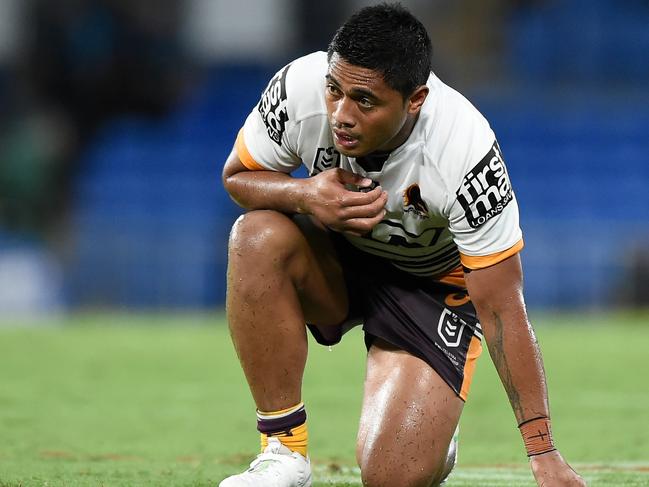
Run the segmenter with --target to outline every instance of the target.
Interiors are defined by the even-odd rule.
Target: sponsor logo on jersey
[[[464,330],[467,325],[467,323],[445,307],[438,322],[438,334],[445,344],[449,347],[458,347],[461,342]]]
[[[339,167],[340,163],[340,153],[332,146],[326,148],[322,147],[318,147],[313,163],[313,167],[310,175],[312,176],[330,168]]]
[[[494,217],[501,213],[513,198],[510,182],[497,141],[492,148],[482,160],[465,176],[461,185],[456,193],[457,197],[465,212],[466,217],[471,227],[478,228]]]
[[[268,86],[262,95],[258,106],[258,110],[266,126],[269,137],[276,143],[281,146],[281,140],[288,118],[286,87],[286,74],[290,66],[288,64],[284,69],[277,74],[270,82]]]
[[[427,218],[429,210],[427,205],[422,198],[420,187],[416,183],[409,186],[403,193],[403,199],[404,213],[411,213],[421,218]]]

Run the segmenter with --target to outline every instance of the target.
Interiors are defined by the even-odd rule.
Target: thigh
[[[343,269],[331,240],[330,232],[320,223],[311,217],[303,215],[294,215],[292,219],[304,237],[306,245],[304,265],[306,269],[302,279],[295,284],[306,323],[317,325],[336,325],[344,321],[348,313],[349,302]]]
[[[482,336],[475,309],[466,291],[432,281],[420,281],[395,275],[377,278],[366,286],[364,317],[364,328],[368,350],[375,339],[379,339],[420,358],[436,371],[461,399],[466,400],[477,360],[482,350],[481,340]]]
[[[238,311],[267,314],[258,318],[270,320],[276,315],[282,317],[277,319],[293,319],[303,324],[311,319],[317,319],[327,324],[341,322],[347,314],[348,300],[342,271],[326,229],[318,225],[305,216],[290,216],[273,210],[255,210],[242,215],[234,225],[230,236],[228,258],[228,291],[227,307],[230,314]],[[263,303],[267,305],[250,310],[250,303]]]
[[[367,361],[367,372],[364,388],[364,397],[357,442],[357,457],[365,485],[398,486],[427,486],[440,477],[444,468],[447,450],[461,413],[464,403],[432,367],[422,360],[381,340],[375,340],[369,351]]]

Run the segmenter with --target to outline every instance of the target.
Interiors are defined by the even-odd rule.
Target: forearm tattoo
[[[496,312],[493,313],[494,325],[494,334],[492,338],[492,342],[489,348],[492,360],[497,370],[508,396],[511,406],[516,417],[519,422],[523,420],[524,416],[520,395],[514,380],[511,367],[507,359],[507,355],[505,351],[505,328],[502,319]]]

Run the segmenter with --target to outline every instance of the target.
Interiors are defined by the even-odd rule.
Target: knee
[[[375,458],[360,458],[359,462],[363,487],[434,487],[440,485],[440,472],[442,468],[442,462],[438,465],[434,462],[422,462],[415,459],[397,456],[392,458],[388,455],[379,455]]]
[[[432,487],[440,484],[434,482],[434,480],[423,473],[419,474],[412,472],[404,472],[406,466],[404,464],[401,472],[383,472],[376,470],[367,471],[361,470],[362,485],[365,487]]]
[[[278,260],[290,254],[298,243],[300,238],[299,230],[289,217],[281,213],[270,210],[255,210],[240,216],[234,224],[230,233],[229,244],[229,260],[241,258],[256,265],[260,265],[269,259]]]

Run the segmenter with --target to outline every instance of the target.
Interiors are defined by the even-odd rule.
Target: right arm
[[[354,185],[360,188],[368,187],[372,183],[369,179],[338,168],[328,170],[308,178],[294,178],[285,173],[267,170],[250,170],[241,161],[234,147],[225,164],[222,175],[223,185],[235,202],[245,209],[271,209],[286,213],[311,214],[328,227],[336,231],[349,233],[355,235],[363,235],[372,229],[385,215],[384,207],[387,201],[387,195],[379,186],[366,193],[348,190],[346,185]]]

